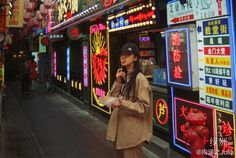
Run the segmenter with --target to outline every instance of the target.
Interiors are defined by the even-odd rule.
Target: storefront
[[[166,25],[165,23],[166,19],[163,19],[163,16],[158,8],[159,3],[155,3],[151,1],[145,2],[140,2],[134,5],[124,8],[123,9],[108,15],[107,22],[108,31],[109,35],[110,51],[111,83],[113,83],[115,79],[116,70],[120,67],[119,56],[119,51],[123,44],[130,42],[135,43],[139,46],[140,52],[140,59],[141,69],[143,73],[147,78],[150,82],[153,89],[154,105],[153,104],[154,118],[153,116],[154,124],[154,134],[159,137],[166,140],[170,139],[169,130],[170,110],[167,84],[166,77],[165,37],[165,29]]]
[[[199,1],[191,0],[186,3],[182,4],[178,1],[172,1],[167,4],[167,20],[169,27],[166,33],[166,57],[168,61],[167,66],[167,81],[171,88],[172,120],[173,147],[179,150],[181,150],[194,156],[226,158],[235,157],[235,74],[235,25],[233,0],[213,1]]]

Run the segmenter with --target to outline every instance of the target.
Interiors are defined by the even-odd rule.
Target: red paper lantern
[[[44,4],[41,4],[40,7],[40,12],[43,17],[45,17],[47,13],[47,9],[45,8]]]
[[[52,0],[44,0],[44,5],[46,9],[50,9],[52,5]]]
[[[35,7],[35,3],[33,2],[28,1],[30,0],[25,0],[24,5],[27,12],[32,12],[33,11]]]
[[[36,17],[38,22],[40,22],[44,19],[43,18],[39,10],[37,10],[36,13]]]
[[[25,9],[24,12],[23,18],[25,22],[28,22],[30,19],[30,13],[28,13]]]

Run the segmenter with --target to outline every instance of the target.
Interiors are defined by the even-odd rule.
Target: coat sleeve
[[[152,93],[151,88],[147,80],[140,80],[136,83],[137,93],[137,99],[134,101],[122,99],[120,99],[121,103],[121,105],[119,109],[124,111],[132,115],[136,115],[140,116],[145,115],[146,112],[149,112],[152,105],[151,106],[151,101]]]
[[[123,84],[119,84],[115,81],[113,85],[112,86],[110,93],[111,96],[114,97],[119,97],[121,89],[121,88]]]

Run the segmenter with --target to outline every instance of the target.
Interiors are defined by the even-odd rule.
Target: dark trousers
[[[30,80],[29,79],[29,74],[23,74],[21,81],[21,89],[22,93],[29,91]]]

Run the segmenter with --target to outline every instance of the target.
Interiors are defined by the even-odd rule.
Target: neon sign
[[[76,26],[71,26],[73,27],[69,27],[67,30],[67,33],[68,37],[72,40],[77,40],[81,38],[82,37],[82,33],[81,33],[79,28]]]
[[[115,15],[113,14],[108,16],[108,24],[109,32],[118,31],[126,29],[130,29],[132,28],[144,26],[148,25],[152,25],[156,23],[156,10],[152,3],[150,3],[147,5],[142,4],[137,6],[136,7],[136,8],[129,9],[128,11],[124,11],[123,13],[119,13]]]
[[[54,51],[53,60],[53,69],[54,77],[58,76],[57,75],[57,62],[56,55],[56,51]]]
[[[117,2],[119,0],[103,0],[104,8],[107,8],[111,6]]]
[[[96,25],[90,26],[90,61],[91,67],[90,65],[91,71],[91,85],[92,89],[91,98],[91,104],[97,108],[105,112],[110,114],[111,113],[111,109],[106,107],[99,101],[98,97],[106,95],[109,89],[110,85],[109,74],[110,76],[109,69],[109,55],[107,39],[107,35],[106,30],[107,32],[106,26],[101,23]]]
[[[216,118],[216,124],[217,128],[216,133],[216,139],[211,141],[213,141],[213,143],[217,144],[217,150],[220,156],[221,155],[222,155],[226,157],[235,157],[235,136],[234,132],[235,128],[235,118],[233,114],[233,113],[226,112],[224,111],[216,110],[215,116]]]
[[[66,51],[66,65],[67,75],[66,79],[69,80],[70,80],[70,48],[67,48]],[[64,79],[64,83],[66,83],[65,77]]]
[[[155,113],[156,111],[156,117],[159,123],[163,125],[167,123],[169,115],[168,117],[168,107],[166,101],[162,99],[158,99],[156,102],[156,108]]]
[[[206,138],[204,138],[205,149],[206,153],[203,153],[210,157],[214,157],[215,146],[209,141],[213,138],[215,138],[215,128],[216,130],[214,123],[214,112],[213,108],[205,106],[200,104],[185,100],[180,98],[174,97],[173,102],[173,137],[174,145],[181,148],[187,152],[189,152],[189,150],[185,147],[189,145],[189,143],[184,139],[184,135],[183,135],[186,131],[189,125],[187,120],[187,116],[194,111],[194,110],[199,112],[198,113],[203,115],[208,118],[204,121],[203,119],[197,119],[197,114],[194,114],[191,121],[197,120],[196,124],[202,124],[209,129],[209,136]]]
[[[166,44],[167,42],[166,48],[167,52],[166,52],[168,63],[167,61],[168,83],[175,85],[178,85],[187,87],[191,87],[191,70],[190,61],[189,36],[189,32],[188,28],[182,28],[180,29],[175,29],[166,31]]]
[[[83,46],[83,75],[84,83],[84,87],[88,87],[88,47],[87,46]]]
[[[78,13],[78,1],[76,0],[60,0],[58,8],[58,21],[60,22],[67,19],[71,18],[77,11]]]

